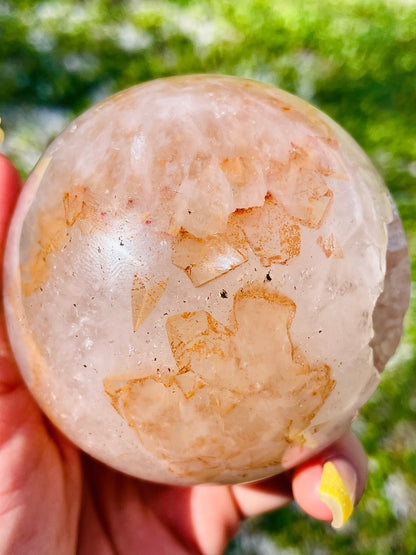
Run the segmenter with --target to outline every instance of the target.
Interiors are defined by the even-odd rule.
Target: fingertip
[[[333,528],[339,528],[343,526],[351,515],[354,507],[358,502],[363,492],[367,476],[367,459],[359,440],[349,432],[312,460],[302,465],[294,471],[292,485],[294,499],[305,512],[316,519],[332,523]]]
[[[22,184],[20,176],[17,170],[11,161],[4,155],[0,153],[0,190],[2,199],[17,197]]]
[[[319,496],[319,491],[323,469],[323,462],[317,459],[316,461],[307,463],[296,469],[293,475],[292,486],[293,496],[295,501],[304,512],[316,519],[329,522],[332,520],[332,513],[328,505],[322,502]]]
[[[1,253],[1,244],[3,243],[10,218],[20,192],[22,182],[18,172],[10,160],[2,154],[0,154],[0,226],[0,255]]]

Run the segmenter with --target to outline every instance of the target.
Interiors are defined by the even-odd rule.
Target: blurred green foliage
[[[224,73],[253,78],[285,88],[320,107],[349,131],[367,151],[383,175],[398,204],[409,239],[414,279],[416,272],[416,3],[411,0],[159,0],[47,0],[40,2],[28,0],[0,1],[0,110],[6,135],[4,149],[24,174],[28,173],[47,144],[72,118],[94,102],[118,90],[145,80],[174,74],[199,72]],[[319,554],[335,553],[364,554],[416,553],[416,354],[416,314],[415,287],[413,283],[412,305],[407,318],[406,333],[400,349],[384,375],[380,389],[363,410],[354,425],[370,456],[371,475],[366,493],[352,519],[341,532],[335,532],[325,525],[310,521],[293,506],[250,522],[229,548],[229,553],[254,554],[258,553]]]

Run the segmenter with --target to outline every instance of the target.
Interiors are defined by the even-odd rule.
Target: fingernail
[[[4,132],[0,127],[0,147],[3,142],[4,138]],[[1,117],[0,119],[0,126],[1,124]]]
[[[351,464],[343,459],[329,461],[324,464],[319,491],[319,499],[330,508],[333,518],[332,523],[332,527],[337,529],[343,527],[350,517],[354,508],[355,494],[357,479],[356,473]]]

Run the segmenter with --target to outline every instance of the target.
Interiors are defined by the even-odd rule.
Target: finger
[[[251,517],[266,512],[277,509],[287,504],[293,500],[291,488],[291,472],[287,472],[267,479],[252,483],[232,486],[230,489],[240,513],[243,518]]]
[[[249,517],[280,508],[294,499],[305,512],[316,519],[331,522],[338,528],[344,524],[363,493],[367,475],[367,461],[365,453],[359,441],[352,433],[348,432],[337,441],[312,459],[301,465],[292,472],[287,472],[269,479],[258,482],[233,486],[231,490],[240,513],[243,518]]]
[[[354,507],[361,497],[364,490],[368,472],[367,465],[367,458],[360,442],[352,433],[348,432],[315,458],[297,468],[293,474],[292,487],[294,498],[300,507],[308,514],[320,520],[332,521],[332,525],[336,528],[343,526],[351,514]]]
[[[4,156],[0,154],[0,299],[2,298],[2,264],[8,226],[21,188],[21,182],[19,174],[10,161]],[[2,306],[0,301],[0,392],[4,392],[15,386],[20,380],[8,342]]]
[[[16,169],[12,164],[4,155],[0,154],[0,227],[0,253],[3,254],[4,246],[8,227],[11,216],[21,188],[21,179]]]

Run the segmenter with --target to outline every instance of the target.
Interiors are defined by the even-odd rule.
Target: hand
[[[318,493],[324,462],[333,461],[356,504],[363,492],[367,471],[366,457],[358,440],[349,432],[314,459],[289,472],[254,484],[230,486],[201,486],[182,488],[149,483],[121,474],[79,452],[45,417],[35,403],[20,377],[7,340],[2,308],[0,314],[0,553],[18,555],[66,555],[78,553],[82,555],[134,554],[139,552],[143,555],[175,555],[190,554],[219,555],[236,532],[242,519],[283,506],[294,499],[310,516],[327,521],[332,521],[331,509],[319,499]],[[2,257],[7,227],[20,187],[19,176],[9,161],[0,154],[0,261]]]

